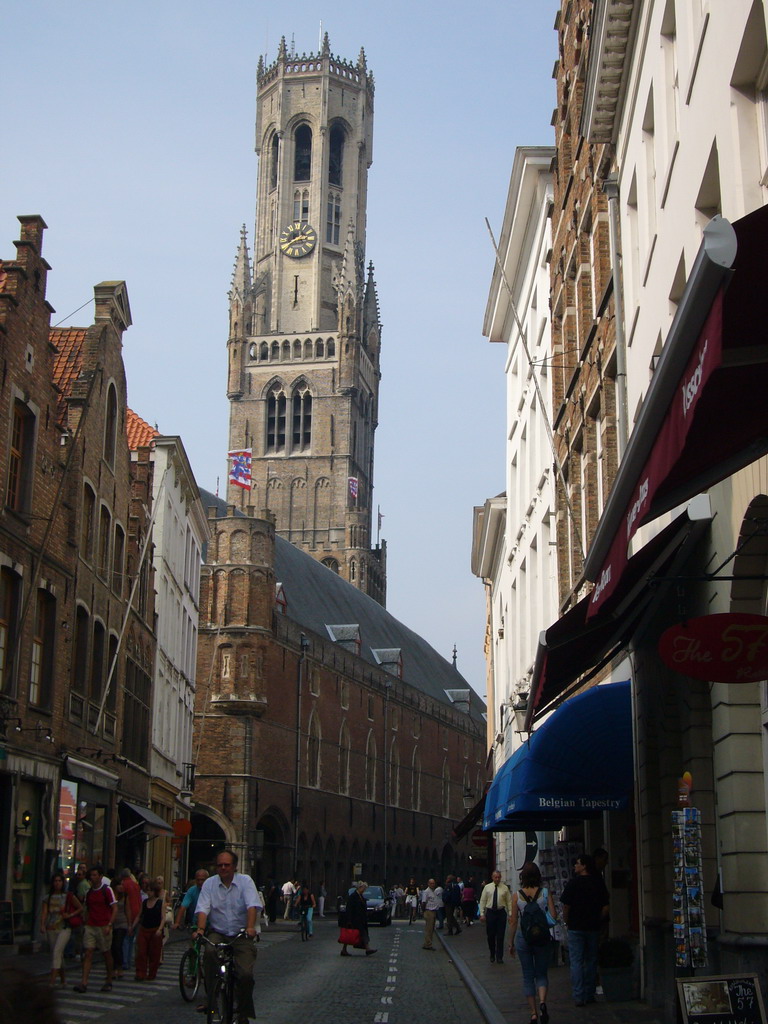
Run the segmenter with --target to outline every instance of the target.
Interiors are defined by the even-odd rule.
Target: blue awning
[[[568,700],[557,709],[505,763],[497,774],[487,795],[483,823],[484,830],[514,831],[559,829],[567,824],[598,816],[605,810],[616,810],[626,807],[631,794],[633,781],[633,756],[630,682],[625,681],[596,686]]]

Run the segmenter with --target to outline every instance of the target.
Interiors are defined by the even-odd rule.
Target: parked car
[[[366,904],[368,924],[377,923],[382,927],[391,925],[393,908],[391,898],[382,886],[376,885],[369,885],[364,893]],[[354,892],[355,888],[351,887],[346,894],[337,897],[337,907],[340,923],[346,911],[346,903],[348,896]]]

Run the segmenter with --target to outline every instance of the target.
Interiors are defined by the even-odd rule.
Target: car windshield
[[[373,885],[367,887],[364,893],[365,901],[384,899],[384,894],[381,886]],[[355,887],[351,887],[348,891],[349,896],[355,891]]]

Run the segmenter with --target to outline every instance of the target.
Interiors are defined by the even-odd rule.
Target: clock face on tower
[[[310,253],[315,247],[317,240],[316,231],[305,221],[293,221],[284,228],[279,239],[279,245],[282,252],[292,258],[300,258]]]

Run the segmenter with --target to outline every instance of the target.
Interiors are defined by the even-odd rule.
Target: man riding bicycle
[[[253,998],[253,968],[256,956],[255,944],[257,914],[263,907],[254,883],[250,876],[236,872],[238,856],[230,850],[222,850],[216,858],[216,876],[207,879],[202,886],[197,904],[197,927],[194,936],[202,935],[208,926],[208,939],[212,944],[229,942],[233,948],[235,966],[238,1024],[248,1024],[249,1019],[255,1017]],[[204,973],[209,1000],[214,992],[217,961],[213,945],[205,945]],[[238,934],[244,930],[246,935]]]

